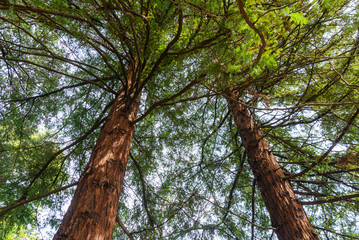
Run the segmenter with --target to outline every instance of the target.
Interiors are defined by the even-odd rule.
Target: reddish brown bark
[[[270,216],[273,227],[277,228],[276,233],[279,240],[313,240],[320,239],[314,230],[301,204],[299,203],[289,182],[284,180],[284,175],[275,157],[269,148],[261,130],[257,125],[249,110],[245,106],[237,93],[233,91],[228,94],[227,99],[229,107],[237,127],[240,136],[247,153],[250,166],[253,172],[262,196]]]
[[[80,180],[70,206],[64,217],[61,225],[54,237],[57,240],[62,239],[89,240],[112,239],[119,201],[129,153],[134,130],[134,126],[130,123],[135,120],[138,111],[139,99],[132,100],[130,96],[125,96],[123,91],[114,101],[112,108],[104,125],[101,129],[99,137],[91,155],[90,160]]]

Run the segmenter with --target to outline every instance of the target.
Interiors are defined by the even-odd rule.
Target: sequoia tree
[[[357,15],[354,1],[156,1],[35,1],[0,1],[1,101],[0,150],[3,168],[0,181],[4,193],[0,197],[3,237],[23,235],[24,227],[30,224],[33,230],[39,225],[38,210],[50,208],[60,210],[72,195],[72,201],[62,221],[49,213],[46,222],[59,229],[54,239],[136,239],[209,239],[215,237],[226,239],[272,238],[275,231],[279,239],[318,239],[311,224],[323,238],[358,237],[354,224],[358,211],[357,190],[358,122],[357,47]],[[76,192],[63,191],[77,185]]]
[[[187,34],[180,44],[186,44],[189,50],[175,55],[182,55],[197,49],[204,48],[226,37],[227,30],[222,30],[213,24],[209,25],[216,33],[203,35],[208,29],[197,23],[195,19],[184,27],[184,15],[180,5],[169,1],[161,5],[145,3],[103,2],[92,1],[78,2],[74,1],[62,2],[53,1],[47,2],[38,1],[28,2],[1,2],[3,26],[7,29],[2,35],[1,57],[8,72],[8,87],[4,85],[4,90],[11,93],[10,105],[19,102],[32,103],[29,112],[34,108],[41,112],[42,103],[34,103],[39,99],[63,92],[68,89],[72,99],[66,103],[62,102],[51,111],[55,115],[73,115],[71,104],[78,99],[75,89],[88,85],[86,101],[78,103],[81,114],[91,105],[88,98],[93,88],[97,89],[93,98],[99,97],[100,101],[112,99],[101,112],[97,112],[93,127],[87,121],[84,125],[91,126],[89,130],[55,153],[39,168],[37,173],[27,176],[26,185],[17,201],[4,209],[2,216],[22,202],[27,202],[29,193],[34,185],[58,156],[85,139],[103,123],[88,163],[82,173],[78,182],[78,186],[70,206],[54,239],[108,239],[112,237],[117,211],[117,206],[121,191],[137,113],[140,103],[141,92],[146,86],[163,67],[171,63],[172,58],[168,56],[170,50],[175,51],[174,45]],[[184,87],[174,96],[163,102],[173,99],[189,89],[197,80],[183,82]],[[82,124],[87,120],[79,115],[73,124]],[[65,128],[67,124],[55,127]],[[188,29],[195,29],[191,34]],[[40,79],[34,79],[35,74]],[[21,138],[23,133],[20,129]]]

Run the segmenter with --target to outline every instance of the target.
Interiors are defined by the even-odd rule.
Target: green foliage
[[[45,173],[39,176],[38,180],[28,189],[27,186],[48,159],[58,151],[58,146],[48,140],[52,139],[50,133],[41,133],[30,130],[23,121],[19,128],[12,128],[18,123],[15,121],[9,125],[10,119],[7,119],[6,124],[2,123],[0,127],[0,134],[2,141],[0,152],[1,167],[0,178],[1,176],[0,185],[2,192],[0,199],[0,206],[4,208],[12,204],[22,198],[31,198],[61,186],[63,181],[67,181],[69,175],[66,170],[65,159],[63,154],[58,155],[57,159],[47,168]],[[46,199],[42,199],[41,201],[23,206],[11,212],[1,219],[2,239],[22,239],[26,238],[31,239],[36,239],[33,228],[36,228],[37,221],[36,212],[44,206],[50,206],[54,204]],[[16,131],[20,128],[20,132]]]
[[[304,17],[302,13],[294,12],[296,13],[291,13],[290,16],[291,19],[293,20],[295,24],[299,24],[299,25],[303,24],[307,24],[308,23],[308,19]]]
[[[223,96],[230,90],[238,90],[264,132],[267,140],[286,174],[298,173],[318,162],[346,127],[358,106],[358,15],[355,1],[244,1],[244,10],[248,18],[241,14],[236,1],[58,1],[32,1],[23,6],[23,1],[11,1],[8,10],[1,4],[0,41],[0,184],[2,191],[0,202],[2,209],[24,199],[29,199],[77,180],[86,165],[103,121],[111,106],[111,102],[120,90],[141,93],[140,117],[153,106],[157,106],[136,125],[118,216],[137,239],[251,239],[252,226],[256,239],[270,239],[274,231],[253,226],[244,218],[264,227],[270,227],[271,223],[259,191],[253,189],[253,176],[242,145]],[[332,151],[308,172],[290,181],[301,202],[312,202],[353,194],[357,191],[358,121],[356,118]],[[63,203],[69,201],[71,192],[65,192],[34,201],[9,212],[0,220],[2,225],[0,239],[35,239],[39,212],[52,208],[63,215]],[[341,239],[335,232],[359,237],[354,222],[358,217],[358,199],[354,198],[349,200],[307,205],[306,210],[313,224],[319,227],[321,236],[333,239]],[[56,228],[62,219],[60,215],[47,216],[45,221]],[[118,226],[113,234],[116,239],[127,239],[122,229]],[[127,78],[127,71],[132,65],[135,69],[131,82]]]

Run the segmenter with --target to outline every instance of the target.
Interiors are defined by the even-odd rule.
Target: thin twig
[[[268,229],[275,230],[278,228],[271,227],[267,227],[261,226],[256,224],[244,217],[235,213],[232,211],[223,207],[221,207],[221,206],[206,198],[202,196],[198,196],[200,197],[206,201],[219,208],[232,214],[233,215],[238,217],[249,223],[254,226],[262,229]]]
[[[303,175],[312,169],[326,158],[329,154],[340,141],[344,136],[349,129],[352,124],[356,118],[359,114],[359,109],[358,107],[356,111],[354,114],[350,119],[347,124],[343,129],[340,134],[335,140],[331,146],[317,161],[313,163],[307,168],[300,172],[296,174],[291,175],[287,177],[285,177],[285,180],[289,180]]]

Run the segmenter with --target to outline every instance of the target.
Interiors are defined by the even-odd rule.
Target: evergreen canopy
[[[72,234],[61,232],[72,213],[80,212],[85,220],[95,222],[98,217],[95,208],[108,215],[111,226],[101,232],[116,239],[276,239],[284,239],[281,231],[292,234],[282,217],[297,221],[268,198],[284,199],[282,203],[305,214],[298,216],[312,226],[322,239],[359,239],[358,209],[359,205],[359,62],[359,5],[355,0],[282,1],[224,0],[163,0],[159,1],[103,0],[66,1],[2,0],[0,6],[0,239],[39,239],[44,229],[52,227],[51,236],[61,227],[54,239],[64,239]],[[275,171],[255,167],[267,158],[251,152],[262,152],[260,141],[268,142],[270,149],[265,149],[279,167]],[[260,184],[276,187],[287,186],[282,192],[274,192]],[[272,173],[275,178],[275,182],[264,182]],[[72,198],[71,210],[63,217]],[[75,207],[76,201],[84,201],[83,206]],[[252,132],[257,138],[250,142]],[[238,121],[239,113],[246,116]],[[234,113],[235,105],[241,109]]]

